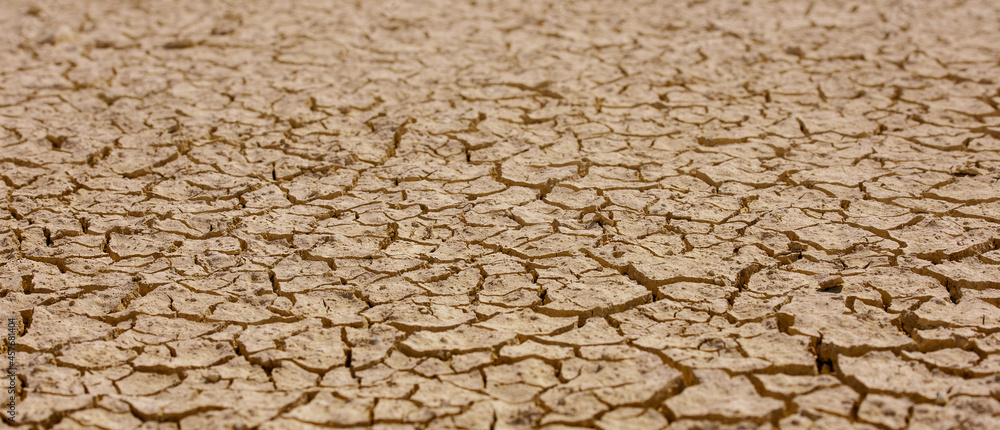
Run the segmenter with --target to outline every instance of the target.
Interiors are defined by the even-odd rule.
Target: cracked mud
[[[884,429],[1000,428],[1000,5],[989,1],[919,1],[467,2],[158,2],[6,0],[0,10],[0,310],[17,321],[17,418],[0,426],[67,429],[570,428],[631,429],[841,428]]]

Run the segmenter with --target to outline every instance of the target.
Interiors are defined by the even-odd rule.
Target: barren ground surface
[[[992,1],[892,1],[494,2],[382,2],[42,1],[3,0],[0,17],[0,311],[17,319],[17,414],[3,426],[122,429],[510,428],[692,429],[711,428],[1000,428],[1000,8]]]

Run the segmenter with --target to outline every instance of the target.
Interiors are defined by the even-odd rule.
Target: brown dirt
[[[132,429],[503,428],[699,429],[704,428],[1000,428],[1000,2],[960,1],[422,2],[208,1],[2,1],[0,14],[0,310],[17,321],[17,416],[0,427]]]

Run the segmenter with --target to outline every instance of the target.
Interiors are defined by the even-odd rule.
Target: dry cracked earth
[[[631,429],[899,429],[1000,428],[1000,29],[1000,5],[990,1],[896,1],[484,2],[42,1],[4,0],[0,16],[0,311],[16,322],[16,417],[0,427],[73,429],[568,428]]]

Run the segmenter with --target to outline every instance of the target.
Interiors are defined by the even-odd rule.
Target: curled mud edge
[[[0,308],[14,315],[16,346],[2,345],[5,357],[16,353],[15,418],[4,415],[4,426],[41,429],[592,428],[608,429],[794,428],[1000,428],[1000,20],[1000,5],[986,0],[825,2],[435,2],[193,1],[155,2],[7,0],[0,4]]]

